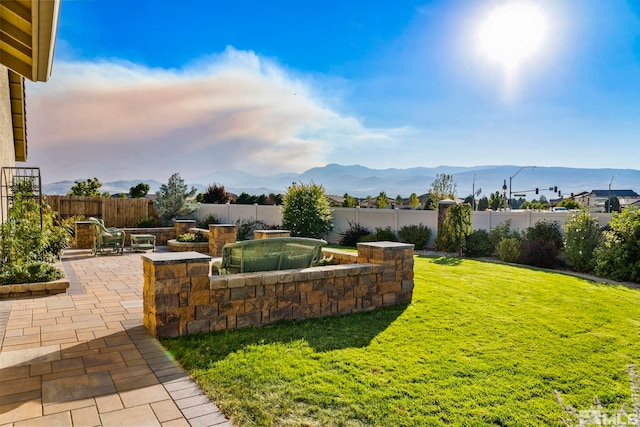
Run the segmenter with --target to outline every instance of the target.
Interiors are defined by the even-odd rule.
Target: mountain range
[[[346,193],[358,197],[377,196],[384,191],[390,199],[400,195],[407,198],[411,193],[425,194],[438,174],[451,174],[457,185],[457,195],[464,198],[475,190],[485,195],[502,190],[504,184],[511,187],[512,194],[525,194],[527,199],[537,198],[535,189],[548,198],[555,198],[557,193],[551,190],[555,187],[564,195],[594,190],[607,190],[611,184],[611,190],[640,190],[640,170],[630,169],[594,169],[559,167],[541,167],[506,165],[463,167],[454,166],[422,167],[402,169],[373,169],[358,165],[329,164],[323,167],[312,168],[302,173],[282,173],[264,176],[259,176],[236,170],[226,170],[184,181],[202,192],[211,184],[224,185],[226,190],[236,194],[244,193],[253,194],[284,193],[293,182],[322,184],[328,194],[342,195]],[[143,181],[151,186],[151,193],[156,192],[162,183],[155,180],[141,179],[104,182],[102,189],[111,193],[128,192],[131,187]],[[44,194],[66,194],[75,181],[62,181],[43,185]]]

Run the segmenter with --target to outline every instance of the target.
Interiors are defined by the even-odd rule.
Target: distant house
[[[591,212],[605,212],[606,206],[605,204],[609,197],[617,197],[620,203],[620,207],[623,208],[629,207],[640,201],[640,195],[632,190],[618,190],[614,189],[610,190],[606,189],[607,190],[593,190],[588,193],[581,193],[580,195],[574,196],[575,200],[582,206],[586,208]]]
[[[27,160],[27,140],[24,78],[36,82],[46,82],[51,73],[60,4],[60,0],[35,0],[31,1],[3,0],[0,3],[0,168],[16,166],[16,162],[23,162]],[[7,208],[6,201],[2,199],[1,208],[5,214]]]

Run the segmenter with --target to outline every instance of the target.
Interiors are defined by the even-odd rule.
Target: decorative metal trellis
[[[40,223],[41,229],[43,222],[42,201],[43,201],[40,167],[2,167],[0,174],[0,219],[3,224],[8,218],[9,212],[15,201],[15,196],[17,192],[22,193],[23,197],[31,198],[37,202],[40,212]]]

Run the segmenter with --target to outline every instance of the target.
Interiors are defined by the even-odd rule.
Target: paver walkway
[[[142,294],[143,278],[140,254],[128,252],[124,254],[94,257],[86,250],[67,250],[62,262],[72,285],[66,294],[35,298],[0,301],[0,426],[213,426],[231,426],[231,424],[185,372],[165,352],[164,348],[142,327]]]

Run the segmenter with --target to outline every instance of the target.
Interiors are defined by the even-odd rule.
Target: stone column
[[[75,224],[75,231],[76,249],[92,249],[94,246],[94,240],[93,223],[90,221],[76,221]]]
[[[290,230],[254,230],[254,240],[262,239],[275,238],[286,237],[290,237]]]
[[[230,243],[235,243],[237,239],[237,227],[233,224],[209,224],[209,254],[216,257],[222,256],[222,249],[225,244]]]
[[[209,299],[209,266],[210,256],[194,252],[188,252],[170,253],[147,253],[142,256],[144,277],[143,298],[143,322],[145,326],[154,337],[175,337],[193,333],[209,331],[209,320],[196,321],[196,310],[206,309],[210,308]]]
[[[381,279],[378,284],[378,292],[379,296],[382,300],[380,305],[390,305],[411,302],[414,283],[414,245],[410,244],[382,241],[384,242],[358,243],[358,263],[369,263],[383,265],[383,270]]]
[[[194,220],[174,220],[174,225],[176,233],[176,237],[183,234],[188,233],[191,228],[195,228],[196,226],[196,221]]]

